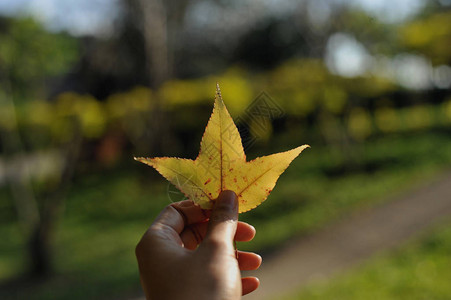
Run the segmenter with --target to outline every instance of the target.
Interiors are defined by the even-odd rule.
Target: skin
[[[241,299],[241,295],[247,294],[255,290],[260,283],[256,277],[247,277],[241,278],[240,270],[255,270],[261,265],[261,257],[255,253],[235,251],[234,241],[251,241],[255,235],[255,228],[245,222],[238,222],[238,204],[236,194],[231,191],[223,191],[216,200],[214,208],[210,211],[203,210],[189,200],[171,204],[164,209],[145,233],[136,248],[136,253],[140,273],[141,283],[147,299],[170,300],[180,299],[197,300],[228,300]]]

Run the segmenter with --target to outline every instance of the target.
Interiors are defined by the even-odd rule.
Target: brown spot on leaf
[[[210,178],[203,184],[206,185],[210,182],[211,182],[211,178]]]

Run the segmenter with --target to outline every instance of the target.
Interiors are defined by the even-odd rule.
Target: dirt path
[[[426,228],[442,218],[451,215],[451,171],[439,179],[410,191],[400,198],[389,201],[378,207],[359,212],[312,235],[293,242],[264,260],[260,270],[251,272],[251,274],[260,277],[261,287],[255,292],[243,298],[247,300],[277,299],[277,296],[302,287],[318,278],[323,278],[350,267],[379,251],[395,247],[416,233]]]

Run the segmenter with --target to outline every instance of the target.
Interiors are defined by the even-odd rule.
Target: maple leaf
[[[247,162],[238,130],[223,102],[218,83],[217,86],[214,108],[205,130],[201,143],[198,157],[194,160],[171,157],[163,157],[151,158],[135,157],[136,160],[153,167],[163,176],[173,184],[190,199],[205,209],[211,209],[215,200],[221,191],[228,190],[234,191],[238,198],[240,213],[251,210],[266,200],[276,183],[279,177],[289,165],[308,145],[304,145],[288,151],[257,158],[251,161]]]

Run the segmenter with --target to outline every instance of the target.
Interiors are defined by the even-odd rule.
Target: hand
[[[218,299],[225,300],[241,299],[241,296],[254,291],[259,285],[258,279],[254,277],[241,278],[240,270],[255,270],[261,265],[261,257],[254,253],[235,251],[233,241],[251,241],[255,235],[255,229],[249,224],[237,221],[238,217],[238,204],[236,194],[230,191],[224,191],[219,196],[212,211],[203,210],[190,201],[183,201],[169,205],[160,214],[144,235],[136,248],[136,253],[140,272],[141,282],[147,299],[164,299],[173,300],[177,299],[214,300]]]

